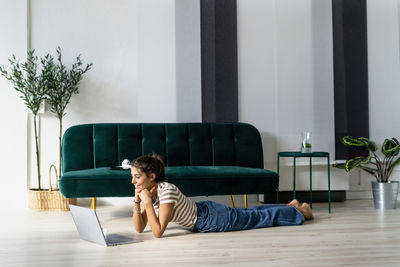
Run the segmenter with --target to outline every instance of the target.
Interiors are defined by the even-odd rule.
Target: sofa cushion
[[[134,187],[131,183],[130,171],[112,170],[108,167],[100,167],[102,168],[97,168],[74,171],[66,172],[59,180],[59,186],[62,190],[64,196],[72,198],[81,197],[111,197],[134,196]]]
[[[132,160],[140,156],[154,152],[164,157],[166,166],[237,166],[255,168],[263,168],[264,164],[261,137],[259,132],[254,126],[244,123],[102,123],[71,126],[63,135],[62,152],[62,173],[73,171],[119,165],[125,159]]]
[[[233,166],[178,166],[176,167],[166,167],[166,181],[175,184],[186,196],[202,196],[206,191],[208,195],[247,194],[267,193],[271,191],[271,188],[277,188],[279,177],[277,173],[264,169]],[[66,197],[103,197],[134,196],[134,187],[131,183],[131,175],[129,170],[112,170],[108,167],[97,168],[65,172],[59,181],[59,185],[67,192]]]

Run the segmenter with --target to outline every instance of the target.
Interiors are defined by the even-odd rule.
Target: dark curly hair
[[[161,182],[165,181],[165,173],[164,160],[160,155],[153,153],[152,154],[140,156],[133,161],[131,165],[142,172],[143,172],[149,177],[153,172],[156,176],[154,181],[158,183]]]

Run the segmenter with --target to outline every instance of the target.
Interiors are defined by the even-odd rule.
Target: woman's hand
[[[139,194],[139,197],[141,201],[145,204],[150,203],[152,204],[152,196],[151,192],[147,189],[143,189]]]
[[[134,201],[137,202],[141,202],[140,193],[142,190],[138,189],[135,188],[135,196]]]

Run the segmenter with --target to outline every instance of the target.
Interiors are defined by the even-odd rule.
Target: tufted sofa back
[[[163,156],[167,166],[237,166],[259,168],[263,168],[263,154],[260,134],[254,126],[244,123],[118,123],[110,124],[89,124],[73,126],[68,129],[63,136],[62,149],[63,174],[70,171],[120,165],[123,159],[133,160],[139,156],[154,152]]]

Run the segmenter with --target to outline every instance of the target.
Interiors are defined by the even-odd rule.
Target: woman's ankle
[[[306,220],[312,220],[314,218],[312,214],[312,210],[311,209],[307,203],[303,203],[303,205],[295,208],[304,216]]]

